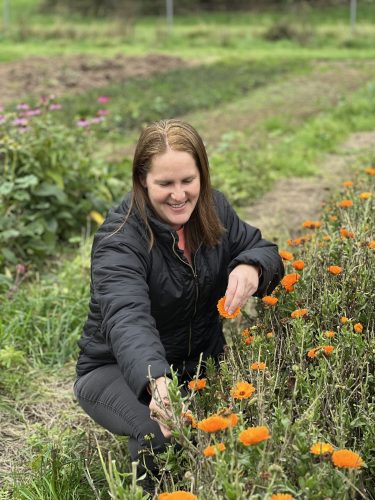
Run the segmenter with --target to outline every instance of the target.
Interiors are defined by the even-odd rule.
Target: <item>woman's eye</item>
[[[183,183],[188,184],[192,182],[194,180],[192,179],[187,179],[183,181]]]

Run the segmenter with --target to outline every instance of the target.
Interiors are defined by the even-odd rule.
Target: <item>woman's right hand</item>
[[[171,432],[165,421],[171,418],[170,401],[168,391],[168,386],[172,379],[165,377],[158,377],[151,385],[152,398],[149,405],[150,413],[150,418],[158,423],[162,433],[166,439],[171,438]]]

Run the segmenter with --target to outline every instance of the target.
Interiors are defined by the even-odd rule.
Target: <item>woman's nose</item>
[[[182,187],[175,187],[172,193],[171,192],[171,196],[175,201],[180,202],[184,201],[186,197],[185,192]]]

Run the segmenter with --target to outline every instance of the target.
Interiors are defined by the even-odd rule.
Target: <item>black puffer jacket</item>
[[[212,248],[201,246],[192,257],[193,265],[189,265],[177,245],[178,237],[176,232],[149,213],[149,221],[156,237],[156,243],[150,253],[143,222],[134,213],[118,233],[111,235],[119,226],[128,210],[130,195],[126,197],[121,205],[109,214],[95,236],[92,253],[90,310],[79,345],[81,349],[76,372],[80,376],[104,364],[117,362],[126,380],[134,392],[139,396],[148,384],[148,371],[155,378],[170,373],[170,365],[181,372],[193,372],[203,351],[203,358],[218,356],[223,350],[224,342],[219,315],[216,306],[218,299],[225,294],[229,272],[239,264],[252,264],[260,266],[262,270],[257,296],[269,294],[279,282],[284,272],[282,262],[278,254],[277,246],[261,238],[260,231],[241,221],[223,195],[217,191],[212,191],[220,219],[227,231],[222,238],[222,244]]]

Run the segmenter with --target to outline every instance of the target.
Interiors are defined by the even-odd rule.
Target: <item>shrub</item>
[[[103,211],[111,204],[113,197],[100,164],[92,156],[92,135],[89,128],[63,125],[55,117],[56,113],[48,111],[46,106],[32,110],[26,105],[21,105],[23,110],[17,115],[0,115],[0,159],[2,166],[0,174],[0,271],[8,265],[22,261],[26,263],[40,262],[47,256],[55,256],[58,246],[68,241],[70,237],[85,228],[87,224],[87,216],[91,210]]]

